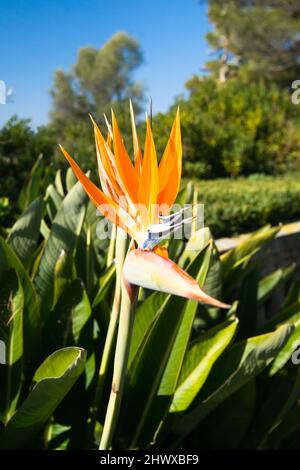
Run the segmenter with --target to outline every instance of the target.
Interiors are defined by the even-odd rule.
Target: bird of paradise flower
[[[201,289],[198,283],[175,263],[169,259],[167,249],[160,244],[167,234],[190,222],[191,218],[185,217],[184,209],[176,213],[169,214],[176,199],[180,186],[182,166],[182,149],[179,108],[177,111],[167,144],[159,164],[157,158],[150,121],[146,117],[146,135],[143,155],[138,137],[133,109],[130,101],[130,110],[133,142],[134,162],[130,158],[121,136],[115,116],[112,110],[112,128],[107,121],[108,135],[106,140],[92,117],[91,117],[94,129],[98,169],[102,189],[98,188],[85,174],[65,149],[61,146],[62,151],[92,202],[109,220],[131,235],[132,241],[124,262],[122,276],[123,288],[119,330],[116,349],[112,391],[107,411],[100,448],[105,450],[110,446],[121,398],[132,327],[132,316],[130,312],[135,299],[138,286],[192,299],[220,308],[229,308],[230,306],[210,296]]]

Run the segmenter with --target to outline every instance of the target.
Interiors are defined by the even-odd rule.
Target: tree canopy
[[[110,118],[110,109],[113,107],[119,119],[119,124],[125,135],[131,129],[128,117],[129,108],[128,103],[130,97],[137,115],[141,112],[144,99],[143,88],[140,82],[134,80],[133,74],[144,59],[138,41],[122,32],[116,34],[99,49],[92,47],[85,47],[79,50],[76,62],[70,71],[57,70],[54,77],[54,83],[51,94],[53,100],[51,114],[51,121],[56,130],[57,134],[63,142],[72,152],[78,152],[78,156],[84,157],[85,163],[94,153],[92,130],[88,116],[91,112],[97,121],[105,125],[103,118],[104,112]],[[74,141],[80,142],[79,148],[74,148]]]
[[[207,34],[207,39],[218,59],[208,62],[207,68],[219,76],[220,81],[224,81],[227,75],[239,68],[253,78],[261,77],[271,79],[282,85],[288,85],[299,76],[300,70],[300,0],[209,0],[209,6],[208,15],[214,27],[213,31]]]

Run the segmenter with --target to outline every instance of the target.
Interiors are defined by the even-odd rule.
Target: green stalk
[[[111,446],[113,436],[119,413],[123,391],[132,333],[134,314],[134,305],[130,299],[126,287],[122,282],[122,296],[120,316],[116,349],[115,355],[113,377],[111,391],[105,419],[104,426],[99,448],[101,450],[108,450]]]
[[[197,224],[198,208],[198,191],[196,187],[194,186],[193,198],[193,202],[192,215],[194,218],[193,222],[192,223],[192,231],[191,235],[192,235],[196,232],[197,228]]]
[[[112,264],[114,257],[115,249],[117,234],[117,227],[114,223],[112,226],[112,228],[110,242],[109,244],[107,256],[107,267],[108,267]]]
[[[90,295],[92,288],[92,280],[93,282],[92,275],[93,271],[92,270],[92,253],[91,238],[92,234],[90,225],[88,225],[86,233],[86,286],[88,294]]]
[[[93,406],[91,412],[91,434],[93,437],[98,410],[102,397],[105,379],[112,351],[114,344],[119,316],[121,297],[121,279],[123,263],[126,255],[127,239],[123,230],[118,228],[115,235],[116,267],[116,283],[113,304],[108,328],[103,351],[101,360]]]

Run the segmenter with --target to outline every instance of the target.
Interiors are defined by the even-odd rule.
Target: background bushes
[[[203,181],[196,183],[199,194],[198,202],[205,204],[204,210],[205,220],[205,224],[211,228],[215,237],[219,237],[235,235],[251,231],[256,229],[267,223],[273,224],[286,223],[300,218],[300,179],[298,174],[293,175],[287,175],[280,177],[266,177],[258,175],[248,178],[239,178],[235,180],[225,179],[218,179],[211,181]]]
[[[247,82],[240,76],[221,83],[214,78],[194,76],[186,85],[188,92],[188,96],[179,98],[168,116],[160,114],[154,119],[154,132],[159,145],[159,155],[162,153],[176,108],[179,104],[181,110],[182,132],[184,148],[184,172],[187,177],[212,178],[229,176],[233,177],[255,173],[278,174],[299,167],[300,147],[300,120],[298,107],[292,103],[288,90],[281,89],[274,83],[259,81]]]

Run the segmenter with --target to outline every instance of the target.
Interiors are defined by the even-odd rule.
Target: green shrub
[[[231,236],[252,231],[267,223],[273,224],[272,225],[291,222],[300,218],[300,176],[296,175],[269,178],[259,175],[249,178],[240,178],[235,180],[227,179],[205,180],[195,183],[199,193],[198,202],[204,204],[205,224],[210,227],[215,237]]]
[[[278,88],[275,84],[260,82],[245,82],[241,77],[233,78],[222,84],[212,78],[194,77],[186,84],[189,92],[187,97],[180,97],[173,108],[173,114],[178,104],[180,106],[184,149],[184,157],[183,162],[185,175],[194,178],[211,178],[229,176],[248,175],[254,173],[276,174],[299,166],[300,158],[300,117],[298,107],[292,103],[288,91]],[[165,114],[158,114],[154,119],[154,133],[157,139],[160,154],[167,138],[166,130],[171,127],[172,113]]]

